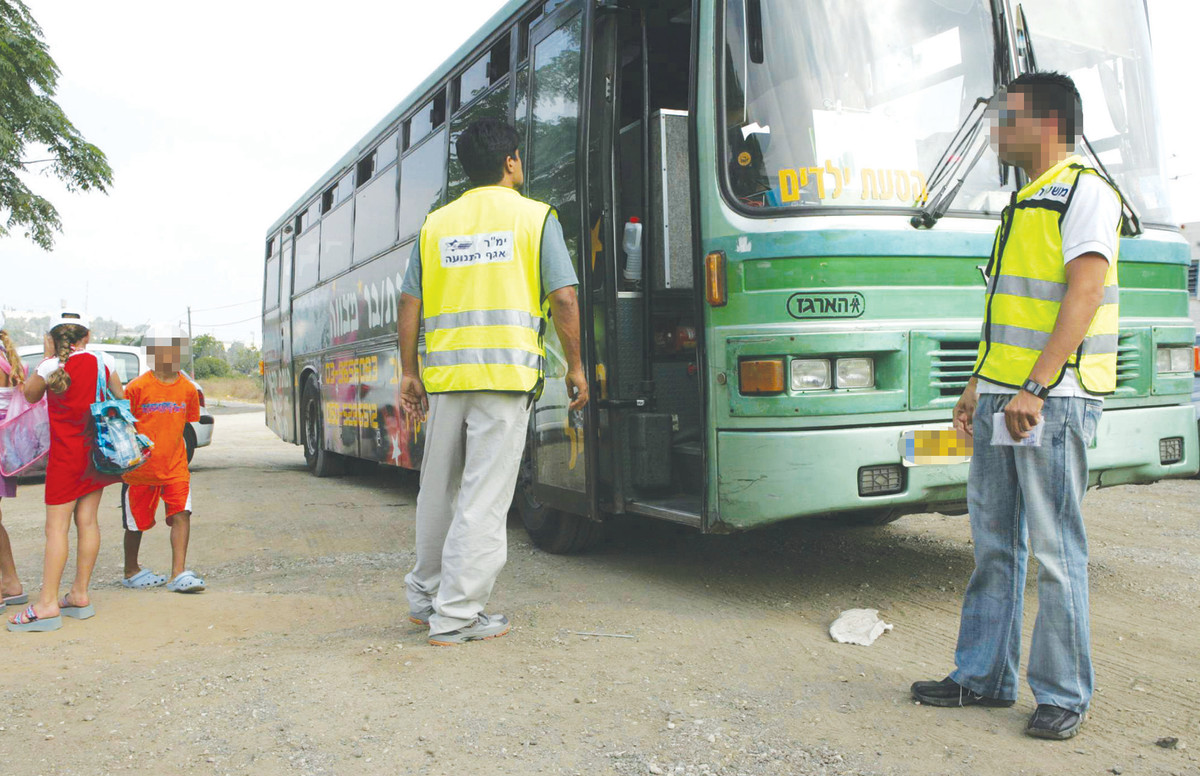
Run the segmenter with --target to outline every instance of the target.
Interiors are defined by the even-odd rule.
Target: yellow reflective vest
[[[501,186],[486,186],[469,190],[452,203],[429,214],[420,233],[422,301],[426,347],[421,378],[430,393],[473,391],[539,392],[544,374],[543,335],[547,313],[541,302],[540,250],[544,225],[552,210],[549,205],[528,199],[513,189]]]
[[[1017,192],[1009,206],[1003,211],[989,265],[984,322],[974,375],[996,384],[1019,389],[1024,383],[1053,331],[1067,286],[1060,223],[1070,203],[1078,175],[1100,173],[1083,165],[1080,157],[1072,155]],[[1097,395],[1112,393],[1116,387],[1119,291],[1116,255],[1112,256],[1105,279],[1103,299],[1079,348],[1067,359],[1067,366],[1077,368],[1080,385],[1088,392]],[[1062,368],[1048,387],[1056,386],[1062,379]]]

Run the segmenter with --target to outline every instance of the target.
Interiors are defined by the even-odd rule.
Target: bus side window
[[[400,203],[400,239],[404,240],[415,235],[420,229],[427,214],[441,203],[445,186],[446,164],[446,130],[442,129],[406,155],[401,162]]]
[[[446,117],[446,95],[444,89],[432,99],[420,108],[405,124],[404,147],[405,151],[418,144],[433,131],[442,126]]]
[[[268,240],[263,303],[263,311],[275,309],[278,305],[280,294],[280,234],[275,234]]]
[[[579,273],[579,242],[580,228],[576,189],[576,144],[579,109],[578,99],[581,59],[579,44],[582,22],[582,16],[576,17],[538,42],[534,52],[532,130],[527,165],[527,189],[531,198],[548,203],[556,209],[571,256]]]
[[[353,220],[353,172],[347,172],[335,186],[335,200],[331,209],[323,215],[321,225],[319,275],[321,280],[327,279],[349,268],[352,258]]]
[[[318,200],[294,219],[294,234],[295,248],[293,293],[299,293],[311,288],[317,283],[320,242],[320,220],[317,213],[322,203]]]

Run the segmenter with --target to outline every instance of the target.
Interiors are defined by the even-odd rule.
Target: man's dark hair
[[[472,122],[459,136],[456,142],[457,157],[471,183],[477,186],[493,185],[503,180],[507,158],[516,156],[520,137],[516,129],[504,121],[492,118],[484,118]]]
[[[1035,116],[1041,118],[1053,115],[1057,122],[1060,140],[1073,146],[1082,132],[1083,124],[1081,96],[1074,82],[1069,76],[1056,72],[1033,72],[1022,74],[1009,83],[1008,92],[1018,91],[1028,96],[1031,110]]]

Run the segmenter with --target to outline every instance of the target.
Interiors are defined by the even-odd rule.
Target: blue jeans
[[[968,478],[968,502],[976,565],[965,593],[952,679],[961,685],[988,697],[1014,701],[1017,694],[1028,549],[1031,545],[1039,564],[1038,605],[1027,674],[1036,701],[1083,713],[1091,700],[1094,681],[1091,661],[1087,569],[1088,553],[1081,504],[1088,480],[1087,449],[1095,435],[1102,408],[1101,401],[1078,398],[1047,398],[1042,411],[1045,430],[1040,448],[992,446],[993,414],[1004,409],[1011,396],[981,393],[974,418],[974,450]]]

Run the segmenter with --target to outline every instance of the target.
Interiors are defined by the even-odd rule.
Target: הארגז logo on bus
[[[787,311],[790,316],[800,320],[813,319],[860,318],[865,312],[865,297],[859,292],[811,292],[794,294],[787,300]]]

